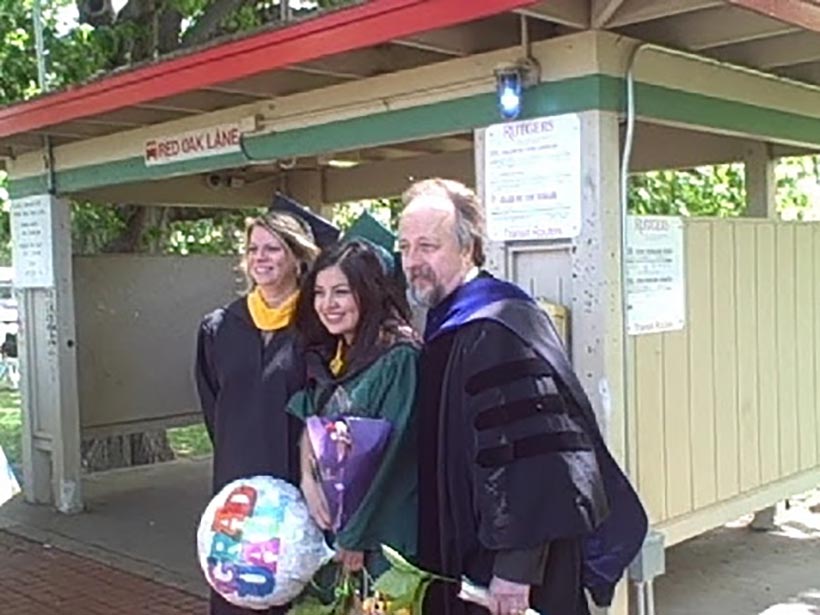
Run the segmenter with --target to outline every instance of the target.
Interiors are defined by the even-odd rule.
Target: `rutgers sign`
[[[152,166],[166,164],[221,154],[241,151],[240,139],[241,133],[238,124],[224,124],[169,136],[150,139],[145,142],[144,157],[146,166]]]

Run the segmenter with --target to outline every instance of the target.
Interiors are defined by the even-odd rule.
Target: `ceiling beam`
[[[396,39],[394,43],[431,51],[455,57],[460,57],[514,46],[521,43],[521,28],[520,17],[510,14],[505,14],[489,19],[462,25],[457,27],[423,33],[409,38]],[[532,24],[530,35],[532,41],[548,37],[552,29],[541,19]]]
[[[593,29],[604,29],[609,21],[624,4],[625,0],[591,0],[590,24]]]
[[[815,0],[726,0],[729,4],[747,9],[797,26],[804,29],[820,33],[820,4]]]
[[[134,106],[138,109],[164,111],[178,113],[189,115],[197,115],[202,113],[202,111],[193,109],[157,104],[142,104]]]
[[[270,98],[270,95],[266,95],[233,88],[220,86],[212,86],[202,89],[202,91],[234,95],[238,95],[249,98],[248,102],[253,102],[256,100],[266,99]]]
[[[428,51],[450,57],[463,57],[469,54],[451,46],[444,46],[428,42],[423,38],[414,38],[412,39],[400,39],[393,41],[396,45],[419,50]]]
[[[812,62],[820,60],[820,34],[805,31],[761,40],[731,45],[711,50],[709,55],[724,61],[767,70]]]
[[[85,124],[89,125],[102,126],[128,128],[138,128],[147,125],[146,123],[142,122],[119,120],[93,118],[95,119],[86,119],[76,120],[72,123],[83,125]]]
[[[286,70],[292,72],[321,76],[326,77],[330,77],[346,81],[362,79],[366,76],[360,73],[343,72],[333,69],[327,69],[320,66],[302,64],[286,68]]]
[[[587,29],[590,22],[589,2],[585,1],[573,0],[549,0],[524,9],[516,10],[518,14],[563,25],[572,28],[582,30]]]
[[[78,140],[87,139],[91,136],[87,133],[83,133],[67,131],[58,126],[54,128],[48,128],[44,130],[31,131],[34,135],[63,138],[73,140]]]
[[[386,73],[415,68],[423,65],[441,60],[441,53],[428,50],[413,49],[391,43],[309,62],[287,67],[289,71],[298,71],[350,80],[360,79]]]
[[[639,24],[623,28],[621,32],[641,40],[656,41],[671,46],[694,51],[700,51],[726,45],[778,36],[797,31],[796,27],[747,11],[740,11],[728,6],[704,10],[656,20],[650,23]]]
[[[804,64],[780,68],[774,70],[778,75],[805,82],[820,85],[820,62],[813,62]]]
[[[627,0],[611,18],[605,26],[609,29],[617,28],[653,20],[680,15],[709,8],[724,6],[724,0]]]

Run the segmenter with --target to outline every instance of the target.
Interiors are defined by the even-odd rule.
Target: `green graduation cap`
[[[396,236],[372,215],[368,211],[364,211],[345,233],[343,239],[363,239],[374,245],[391,274],[400,276],[401,269],[399,256],[395,251]]]
[[[350,239],[356,238],[365,239],[374,244],[393,254],[396,238],[394,234],[374,217],[370,212],[364,211],[344,234],[345,238]]]

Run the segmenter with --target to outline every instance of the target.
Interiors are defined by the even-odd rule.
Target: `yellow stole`
[[[298,298],[298,291],[289,297],[278,307],[269,307],[265,302],[260,289],[257,287],[247,295],[247,305],[255,326],[262,331],[273,331],[287,327],[290,323],[294,315]]]
[[[344,368],[344,343],[342,339],[339,339],[334,357],[331,360],[328,367],[334,376],[338,376]]]

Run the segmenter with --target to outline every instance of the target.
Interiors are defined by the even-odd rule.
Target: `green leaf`
[[[309,596],[299,599],[295,602],[292,608],[288,611],[287,615],[333,615],[336,608],[336,603],[326,604],[322,603],[319,599],[313,596]]]
[[[420,583],[417,589],[412,603],[410,607],[411,613],[422,613],[424,600],[429,587],[433,581],[433,578]]]
[[[398,569],[394,567],[389,569],[378,578],[374,585],[374,590],[388,597],[391,603],[391,609],[396,610],[403,608],[412,608],[421,587],[429,583],[429,579],[422,575],[416,573]]]
[[[389,546],[382,544],[382,550],[383,554],[393,568],[400,571],[411,573],[421,577],[430,576],[428,573],[413,565],[396,550]]]

